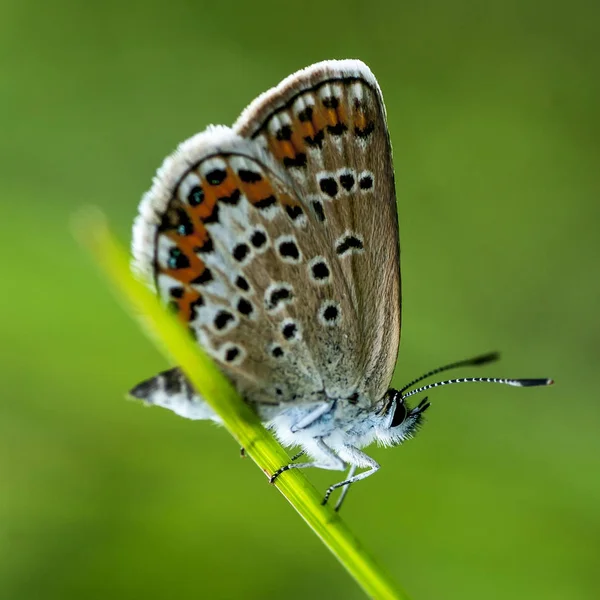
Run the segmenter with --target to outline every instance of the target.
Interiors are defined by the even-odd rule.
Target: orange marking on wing
[[[215,194],[217,199],[230,196],[238,187],[236,175],[229,165],[226,168],[226,176],[222,183],[216,186],[212,186],[205,182],[203,188],[204,186],[205,193],[209,191]]]
[[[202,186],[205,196],[203,202],[197,207],[192,207],[192,209],[200,218],[203,221],[212,214],[219,198],[230,195],[237,186],[231,169],[227,166],[227,175],[221,184],[215,185],[211,185],[204,178],[202,181]]]
[[[217,196],[213,188],[204,182],[203,186],[204,194],[204,200],[197,206],[187,206],[188,213],[192,218],[194,225],[199,221],[204,221],[213,211],[217,200]]]
[[[210,238],[209,233],[206,227],[202,221],[198,219],[194,219],[192,214],[190,215],[194,227],[194,231],[189,237],[193,242],[195,247],[202,247]]]
[[[313,108],[312,118],[312,122],[316,130],[319,131],[323,129],[328,125],[333,125],[336,123],[335,116],[335,111],[332,109],[327,109],[320,105],[315,105]],[[331,113],[333,114],[334,120],[331,120]]]
[[[202,296],[197,291],[186,287],[185,292],[182,298],[174,301],[178,307],[178,317],[182,322],[187,323],[192,319],[192,305]]]
[[[161,269],[162,272],[183,283],[189,283],[199,276],[205,271],[206,267],[205,263],[198,256],[194,251],[197,244],[193,237],[195,236],[190,236],[182,237],[173,232],[167,232],[165,235],[175,243],[189,261],[189,267],[176,269],[167,268]]]
[[[274,194],[273,188],[263,174],[263,178],[259,181],[255,183],[244,183],[240,182],[240,186],[244,194],[250,203],[254,204]]]
[[[314,138],[316,131],[313,125],[312,121],[308,121],[302,122],[297,120],[294,127],[294,132],[298,131],[302,137],[307,137]]]
[[[338,118],[337,114],[336,109],[332,108],[325,108],[321,110],[323,110],[326,116],[327,124],[332,126],[337,124],[338,122]]]
[[[305,151],[305,144],[302,133],[299,127],[295,126],[292,131],[291,142],[294,148],[295,152],[296,153]]]
[[[348,117],[347,106],[345,102],[340,102],[337,108],[337,115],[339,122],[346,124],[347,124],[349,120]]]
[[[365,113],[359,110],[355,113],[354,118],[354,126],[359,129],[362,130],[366,128],[368,122]]]
[[[295,158],[296,154],[294,147],[290,141],[283,140],[279,141],[272,137],[269,141],[271,149],[276,158],[281,161],[285,158]]]
[[[280,203],[284,206],[302,206],[302,204],[290,196],[286,194],[280,194],[279,199]]]
[[[301,123],[291,115],[289,115],[291,118],[291,122],[290,126],[291,130],[291,139],[290,141],[294,149],[295,154],[305,151],[305,143],[303,137],[308,134],[303,133],[303,128]]]

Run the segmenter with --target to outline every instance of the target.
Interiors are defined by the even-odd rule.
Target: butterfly
[[[427,397],[411,409],[405,399],[438,385],[482,381],[522,386],[548,385],[548,379],[513,380],[492,378],[464,378],[435,383],[407,392],[415,384],[432,375],[459,366],[486,364],[498,356],[490,354],[438,368],[399,390],[389,389],[397,357],[401,322],[401,298],[398,225],[392,153],[382,92],[371,70],[359,59],[320,62],[293,74],[251,102],[232,127],[211,126],[181,144],[163,164],[141,202],[133,230],[133,268],[174,312],[283,444],[302,450],[271,477],[272,482],[287,469],[312,467],[349,472],[343,480],[327,489],[324,504],[335,489],[344,488],[335,509],[339,508],[350,485],[375,473],[380,465],[361,449],[375,442],[388,447],[399,444],[414,435],[429,404]],[[190,419],[221,420],[177,367],[138,384],[130,394]],[[309,461],[294,462],[304,454]]]

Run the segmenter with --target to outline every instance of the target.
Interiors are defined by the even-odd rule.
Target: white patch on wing
[[[197,174],[193,172],[190,172],[184,177],[179,186],[177,191],[180,200],[183,204],[187,205],[189,204],[188,197],[189,193],[193,187],[201,187],[201,181]]]

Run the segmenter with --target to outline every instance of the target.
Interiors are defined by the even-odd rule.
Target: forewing
[[[344,359],[331,370],[326,362],[322,365],[328,386],[342,391],[355,383],[354,373],[358,375],[362,390],[373,402],[381,398],[391,380],[397,355],[400,331],[400,279],[398,229],[392,158],[383,100],[377,81],[366,65],[355,60],[321,62],[292,75],[275,88],[262,95],[247,108],[234,126],[236,132],[255,141],[272,155],[293,182],[293,188],[308,214],[312,216],[329,252],[323,252],[333,265],[341,267],[344,283],[332,281],[332,292],[337,300],[347,291],[352,307],[351,313],[342,315],[345,322],[328,337],[326,351],[329,360],[336,360],[336,350]]]

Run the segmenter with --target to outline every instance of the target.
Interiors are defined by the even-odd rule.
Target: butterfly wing
[[[399,331],[399,294],[397,232],[391,160],[383,107],[376,83],[362,64],[352,60],[355,73],[345,84],[341,78],[332,89],[340,101],[334,111],[339,121],[320,127],[322,118],[334,119],[325,101],[323,114],[314,108],[310,119],[301,120],[294,107],[327,94],[335,72],[341,77],[350,67],[316,66],[299,73],[253,103],[233,129],[215,126],[183,143],[163,165],[143,201],[134,228],[133,251],[135,268],[156,288],[163,301],[172,307],[206,351],[210,353],[246,398],[257,403],[308,402],[347,396],[358,391],[375,400],[381,397],[390,380],[395,361]],[[299,137],[297,127],[304,127],[318,141],[302,160],[288,146]],[[285,119],[283,111],[298,117],[290,126],[290,140],[272,125]],[[339,187],[335,195],[329,178]],[[288,142],[281,149],[275,142]]]
[[[356,369],[361,381],[361,391],[374,400],[381,398],[391,380],[397,356],[400,332],[400,277],[397,211],[391,148],[382,94],[374,75],[365,64],[357,60],[320,62],[292,75],[257,99],[244,112],[233,128],[240,134],[256,141],[277,160],[294,182],[294,188],[306,209],[314,215],[329,248],[334,250],[331,259],[341,266],[357,320],[353,323],[344,322],[343,333],[354,329],[352,337],[359,343],[350,346],[340,339],[338,344],[352,356],[343,356],[349,369]]]

